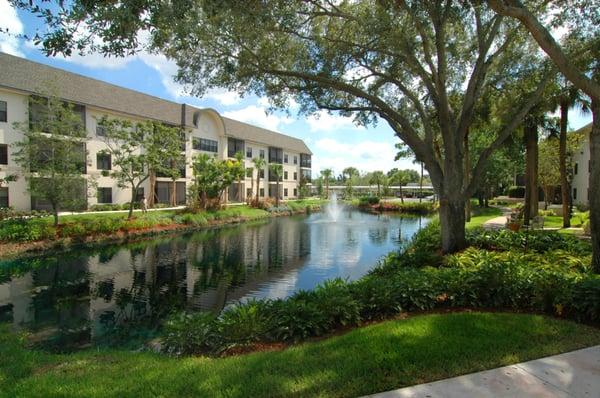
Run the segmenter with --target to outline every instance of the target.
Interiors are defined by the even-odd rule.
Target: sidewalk
[[[502,216],[496,217],[489,220],[483,223],[483,228],[488,229],[494,230],[503,229],[506,227],[507,220],[510,215],[512,210],[506,207],[501,207]]]
[[[372,398],[418,398],[508,397],[531,398],[536,397],[571,397],[600,398],[600,345],[593,347],[522,363],[425,384],[400,389],[368,396]]]

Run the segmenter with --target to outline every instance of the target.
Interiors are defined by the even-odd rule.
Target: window
[[[253,174],[253,169],[251,168],[247,168],[246,171],[246,177],[251,178],[252,178]]]
[[[233,138],[228,138],[228,157],[234,157],[236,153],[241,152],[239,153],[244,153],[244,141],[242,140],[237,139]]]
[[[263,197],[265,196],[265,193],[264,188],[260,188],[260,196]]]
[[[145,197],[144,188],[145,187],[139,187],[141,188],[137,188],[136,193],[136,202],[141,202],[141,200]]]
[[[293,174],[293,178],[296,182],[297,180],[297,172],[294,172]]]
[[[288,178],[288,172],[286,171],[284,171],[284,180],[287,180]]]
[[[293,157],[293,161],[294,165],[297,165],[298,163],[298,158],[296,155]]]
[[[294,197],[297,197],[297,190],[295,187],[293,191]]]
[[[577,198],[577,188],[573,188],[573,199],[576,200]]]
[[[260,169],[259,173],[260,177],[261,178],[265,178],[265,171],[264,169]]]
[[[248,158],[252,158],[252,149],[251,147],[247,147],[246,150],[246,157]]]
[[[302,167],[311,168],[311,155],[309,154],[300,154],[300,166]]]
[[[111,154],[99,153],[97,155],[97,167],[95,167],[99,170],[111,170]]]
[[[0,101],[0,122],[7,122],[7,102],[5,101]]]
[[[247,188],[246,191],[246,197],[248,198],[252,197],[252,190],[251,188]]]
[[[287,197],[288,195],[288,188],[284,188],[284,196]]]
[[[5,208],[9,207],[9,196],[8,187],[0,187],[0,208]]]
[[[216,153],[218,152],[218,142],[214,140],[207,139],[201,138],[193,138],[193,149],[198,150]]]
[[[98,188],[98,203],[112,203],[112,188],[108,187],[102,187]]]
[[[0,144],[0,164],[8,165],[8,145],[6,144]]]
[[[307,182],[311,182],[311,170],[301,170],[302,178]]]
[[[259,157],[262,159],[266,158],[265,157],[265,150],[261,149],[259,151]]]
[[[578,173],[578,163],[575,163],[574,166],[574,175],[577,175]]]
[[[288,154],[284,154],[284,163],[286,163],[287,165],[288,161]]]
[[[283,157],[283,153],[281,148],[269,147],[269,163],[273,163],[282,164]]]
[[[106,135],[106,128],[103,126],[96,125],[96,135],[99,137],[105,137]]]

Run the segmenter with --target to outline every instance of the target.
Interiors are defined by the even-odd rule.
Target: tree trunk
[[[401,182],[399,187],[400,191],[400,193],[401,203],[404,204],[404,199],[402,187],[402,182]]]
[[[536,122],[531,118],[525,122],[526,159],[526,168],[525,183],[526,185],[524,215],[524,224],[529,225],[531,219],[537,215],[538,211],[538,194],[537,169],[538,132]]]
[[[423,192],[423,179],[424,165],[422,161],[421,164],[420,181],[419,200],[420,204],[422,202]]]
[[[242,199],[242,192],[241,179],[238,179],[238,202],[242,203],[240,202],[244,201]]]
[[[136,195],[136,187],[132,187],[131,196],[130,207],[129,205],[128,219],[131,219],[133,215],[134,201],[135,203]]]
[[[54,222],[54,227],[57,227],[59,223],[58,208],[58,206],[57,205],[53,203],[52,206]]]
[[[467,186],[469,182],[470,170],[471,165],[470,164],[469,144],[468,141],[468,132],[464,139],[464,168],[465,166],[464,175],[464,186]],[[465,221],[468,222],[471,220],[471,202],[470,197],[468,197],[465,204]]]
[[[171,206],[174,207],[176,206],[176,181],[174,180],[172,180],[171,192],[170,203],[171,201]]]
[[[256,183],[256,199],[257,205],[259,201],[260,183],[260,172],[258,171]]]
[[[561,115],[560,124],[559,155],[559,163],[561,186],[562,218],[563,216],[563,228],[570,228],[570,223],[569,199],[570,193],[568,179],[567,175],[566,158],[567,137],[568,117],[568,104],[566,100],[562,98],[560,108]]]
[[[592,250],[592,266],[593,272],[600,274],[600,98],[592,98],[591,109],[592,107],[593,121],[592,130],[590,134],[590,153],[591,169],[589,175],[589,191],[590,219]]]
[[[149,198],[148,203],[148,207],[153,208],[155,205],[156,200],[155,199],[156,179],[156,175],[154,171],[150,171],[150,175],[149,179],[150,181],[150,185],[149,189],[150,189],[149,195],[146,195],[147,198]]]
[[[465,202],[464,198],[460,198],[460,194],[454,194],[440,197],[440,206],[439,211],[441,228],[442,242],[442,249],[443,253],[453,253],[461,250],[466,247],[465,227]]]

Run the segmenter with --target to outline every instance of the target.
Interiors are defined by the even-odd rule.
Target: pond
[[[387,214],[376,215],[354,210],[342,210],[335,221],[329,213],[284,217],[125,244],[75,249],[65,253],[0,262],[0,323],[10,323],[13,329],[27,329],[32,343],[47,348],[66,350],[105,344],[136,346],[153,337],[160,322],[173,312],[182,310],[219,312],[228,305],[254,298],[284,298],[301,289],[310,289],[329,278],[357,279],[374,267],[383,255],[401,248],[429,219],[420,217],[405,217]]]

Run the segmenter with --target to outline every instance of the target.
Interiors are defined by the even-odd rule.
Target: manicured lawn
[[[496,207],[486,207],[472,206],[472,214],[471,221],[466,224],[467,228],[473,228],[480,227],[487,221],[502,215],[502,211]]]
[[[283,351],[258,353],[221,359],[199,358],[172,358],[156,354],[122,351],[87,351],[74,354],[49,354],[25,349],[13,334],[0,332],[0,396],[65,396],[88,397],[115,396],[208,396],[212,397],[331,396],[353,397],[496,367],[576,349],[600,343],[600,329],[537,315],[472,312],[416,316],[405,320],[395,320],[357,329],[344,335],[293,347]]]

